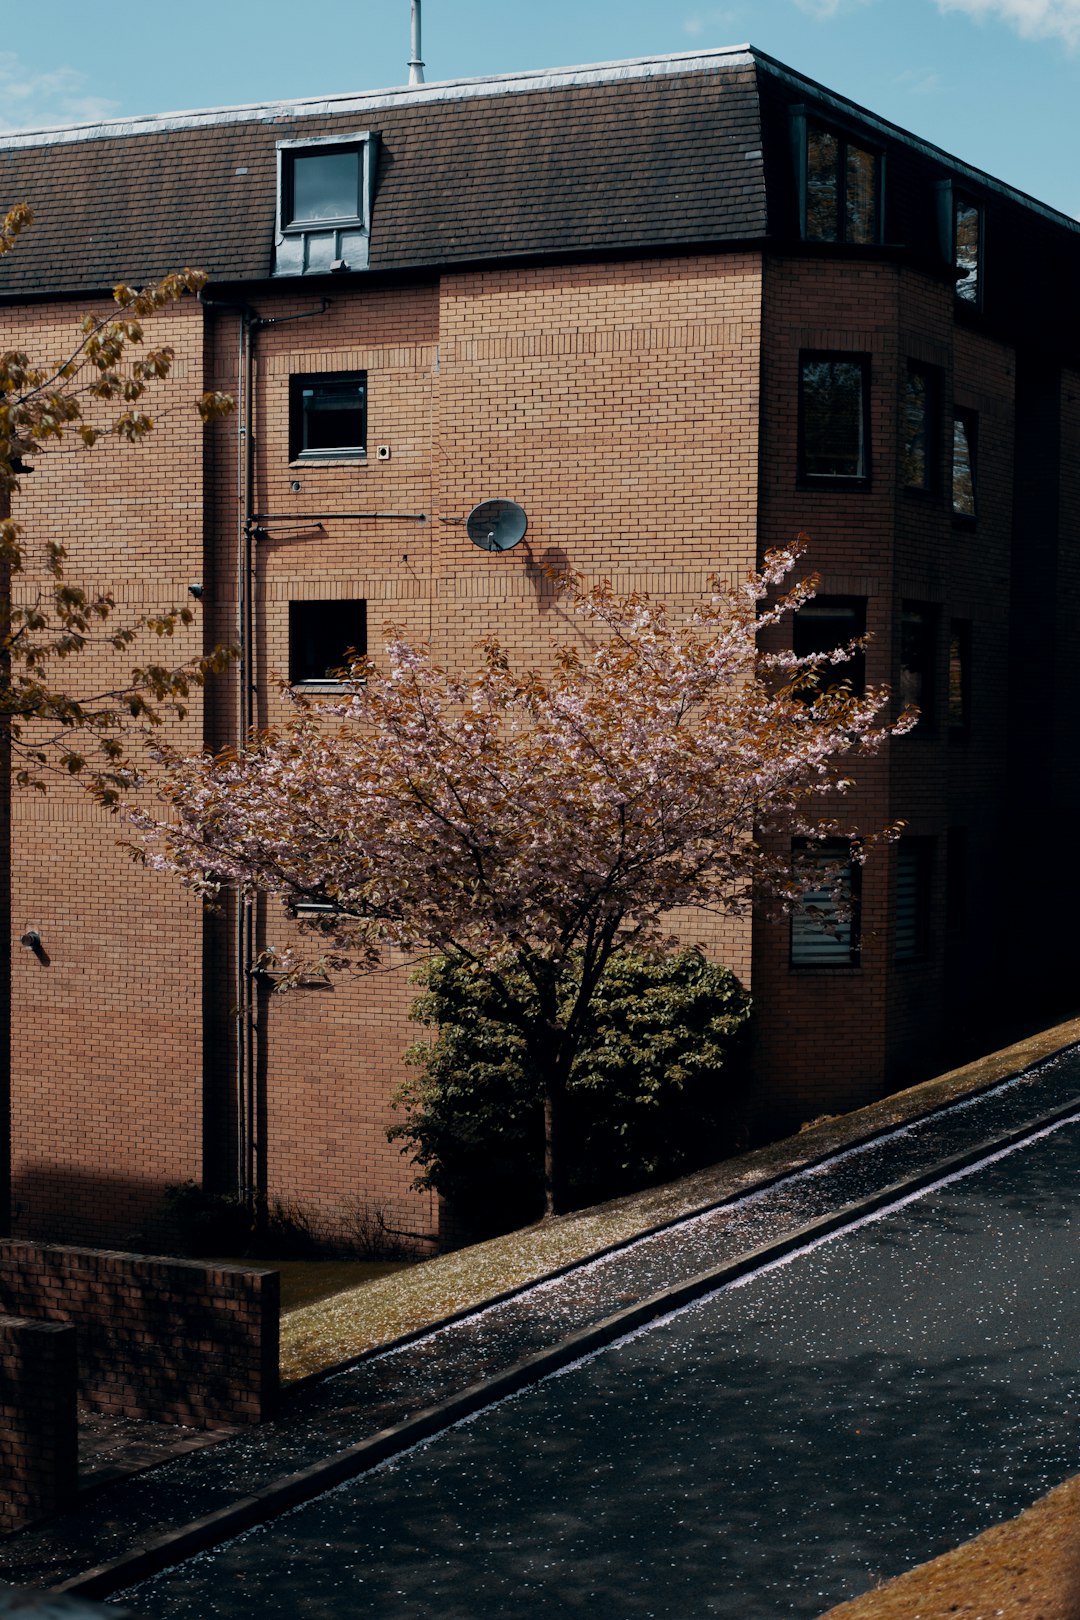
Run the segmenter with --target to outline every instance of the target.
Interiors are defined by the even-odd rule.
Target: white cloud
[[[10,130],[98,120],[107,117],[119,108],[119,103],[91,93],[86,75],[78,70],[63,66],[44,72],[31,72],[14,52],[0,52],[0,129]]]
[[[911,95],[929,95],[937,93],[942,87],[943,82],[940,73],[932,70],[921,69],[908,69],[897,76],[896,82]]]
[[[991,17],[1012,26],[1022,37],[1033,39],[1059,39],[1071,50],[1080,45],[1080,0],[936,0],[942,12],[961,11],[981,21]]]
[[[735,9],[712,9],[694,13],[684,18],[682,25],[683,31],[692,37],[697,38],[718,28],[727,28],[737,22],[739,14]]]
[[[828,21],[858,5],[872,4],[874,0],[793,0],[794,5],[815,19],[821,21]]]

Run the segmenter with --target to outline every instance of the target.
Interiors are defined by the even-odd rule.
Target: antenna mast
[[[408,64],[410,85],[424,83],[424,63],[421,56],[421,0],[412,0],[411,9],[411,58]]]

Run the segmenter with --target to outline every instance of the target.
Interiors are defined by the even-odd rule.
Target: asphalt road
[[[1010,1515],[1080,1467],[1080,1296],[1076,1238],[1080,1127],[1070,1127],[650,1327],[322,1498],[116,1598],[159,1620],[206,1620],[215,1616],[475,1620],[588,1615],[597,1619],[810,1616]]]

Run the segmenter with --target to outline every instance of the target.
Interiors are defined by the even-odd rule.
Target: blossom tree
[[[124,738],[133,725],[156,724],[169,709],[182,715],[188,692],[227,659],[224,650],[181,662],[153,658],[97,683],[74,676],[72,659],[99,646],[121,654],[146,635],[166,641],[194,617],[188,605],[120,623],[114,616],[115,600],[105,591],[83,589],[68,576],[63,541],[52,535],[37,549],[11,514],[11,501],[29,464],[66,439],[89,449],[105,435],[133,444],[149,435],[155,422],[144,406],[144,395],[171,372],[175,352],[168,345],[143,348],[145,319],[205,285],[205,273],[187,268],[140,290],[121,284],[114,291],[115,308],[106,315],[87,314],[71,347],[60,356],[40,361],[17,349],[0,353],[0,766],[6,787],[12,762],[15,780],[43,787],[50,767],[82,777],[103,803],[114,804],[131,775]],[[0,221],[0,257],[12,251],[33,217],[28,204],[18,204]],[[13,600],[13,580],[33,563],[45,582],[25,603]],[[210,392],[195,401],[205,422],[231,410],[231,396]]]
[[[330,967],[374,968],[388,944],[408,953],[438,954],[483,977],[505,1022],[519,1031],[545,1084],[545,1203],[549,1215],[560,1207],[559,1121],[567,1080],[599,979],[614,953],[664,943],[666,915],[683,906],[740,914],[762,893],[790,905],[799,887],[776,836],[857,836],[822,813],[822,796],[844,794],[852,782],[840,767],[914,723],[914,713],[883,724],[884,688],[859,693],[830,674],[858,645],[808,657],[760,651],[758,636],[814,594],[815,579],[789,585],[798,550],[770,553],[763,569],[736,587],[719,583],[690,616],[676,619],[662,603],[567,577],[561,587],[599,643],[591,653],[563,647],[551,675],[517,671],[496,639],[485,642],[479,672],[465,680],[439,667],[425,648],[392,634],[383,663],[355,662],[343,702],[297,699],[294,721],[213,756],[184,758],[166,750],[168,820],[135,811],[141,857],[210,897],[225,889],[278,896],[288,910],[320,904]],[[273,964],[287,976],[300,962],[286,955]]]

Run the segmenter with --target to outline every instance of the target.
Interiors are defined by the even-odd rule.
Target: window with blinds
[[[796,874],[805,885],[800,901],[791,914],[790,962],[793,967],[850,966],[858,964],[858,890],[860,867],[852,861],[848,844],[842,841],[827,840],[816,843],[796,845],[793,863]]]
[[[862,485],[868,481],[870,466],[869,401],[870,363],[867,355],[850,353],[834,354],[805,351],[800,356],[798,436],[798,478],[807,484]]]
[[[925,957],[929,951],[930,931],[931,874],[933,847],[931,839],[911,837],[902,839],[897,843],[894,911],[894,953],[896,961],[913,961]]]

